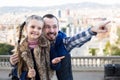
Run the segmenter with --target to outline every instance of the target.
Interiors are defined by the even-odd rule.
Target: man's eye
[[[38,30],[41,30],[43,28],[39,27]]]
[[[54,29],[58,27],[56,25],[52,27],[54,28]]]

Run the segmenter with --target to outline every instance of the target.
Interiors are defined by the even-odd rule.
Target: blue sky
[[[32,7],[35,6],[41,6],[39,7],[43,6],[41,7],[50,6],[59,5],[63,4],[72,3],[88,2],[88,1],[91,2],[95,2],[105,4],[113,4],[120,3],[120,1],[118,0],[0,0],[0,7],[7,6],[29,6],[27,7],[32,6]]]

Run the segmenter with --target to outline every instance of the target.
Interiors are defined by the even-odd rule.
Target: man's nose
[[[54,29],[52,28],[50,28],[50,32],[54,32]]]

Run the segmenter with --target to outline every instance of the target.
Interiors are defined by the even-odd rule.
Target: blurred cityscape
[[[118,39],[117,32],[118,27],[120,27],[120,6],[118,5],[106,5],[94,3],[78,3],[74,4],[68,4],[59,6],[45,7],[1,7],[0,10],[0,43],[7,43],[13,45],[15,45],[18,38],[17,37],[17,29],[20,24],[25,20],[27,16],[34,14],[42,16],[48,13],[53,14],[59,19],[60,30],[61,30],[67,34],[67,36],[72,36],[84,30],[85,30],[91,26],[97,26],[97,24],[103,21],[109,20],[112,22],[107,26],[108,28],[108,33],[104,34],[99,34],[96,36],[92,38],[93,39],[82,46],[83,47],[73,49],[71,52],[71,55],[74,56],[91,56],[91,54],[89,54],[89,49],[92,48],[97,48],[99,49],[96,55],[97,56],[104,56],[103,50],[107,42],[110,41],[111,44],[114,44],[117,39]]]
[[[105,5],[101,4],[88,2],[83,2],[85,3],[78,3],[61,5],[57,6],[47,7],[9,7],[10,6],[4,7],[0,7],[0,43],[5,43],[15,46],[18,39],[18,28],[21,23],[24,22],[27,16],[35,14],[38,15],[42,16],[46,14],[54,14],[59,20],[60,30],[61,30],[67,34],[67,36],[72,36],[85,30],[92,26],[97,26],[98,23],[105,21],[111,21],[111,23],[107,25],[108,31],[107,33],[102,34],[98,34],[92,38],[89,42],[85,43],[84,45],[79,48],[76,48],[71,51],[72,59],[71,59],[73,75],[74,80],[80,80],[78,79],[85,80],[106,80],[105,77],[105,73],[104,66],[107,64],[113,64],[120,63],[120,57],[118,56],[111,56],[111,54],[107,54],[107,57],[105,54],[104,50],[107,44],[107,46],[111,46],[109,45],[111,44],[116,44],[116,40],[120,40],[120,34],[118,35],[119,30],[120,26],[120,5],[118,4]],[[0,80],[11,80],[9,76],[8,76],[12,67],[11,66],[10,62],[9,64],[9,59],[10,55],[0,55]],[[94,57],[91,53],[90,55],[90,49],[94,51],[94,50],[98,50],[97,51]],[[111,80],[119,80],[120,78],[118,79],[115,78]],[[116,45],[118,45],[118,49],[120,48],[119,44],[120,42]],[[108,50],[108,51],[112,51],[110,47]],[[52,80],[57,80],[55,75],[55,78]],[[2,45],[2,49],[4,48]],[[119,51],[116,53],[120,53]],[[1,48],[0,51],[2,51]],[[110,42],[110,44],[109,44],[108,43]],[[86,76],[87,74],[87,78]]]

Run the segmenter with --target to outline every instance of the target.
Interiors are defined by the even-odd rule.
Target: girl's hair
[[[25,25],[26,27],[31,20],[35,20],[42,21],[44,24],[42,17],[36,15],[32,15],[30,16],[25,20],[27,21],[24,21],[20,26],[19,30],[19,34],[18,38],[19,36],[18,42],[17,51],[19,59],[18,66],[17,65],[18,69],[18,76],[19,78],[23,70],[23,65],[24,67],[23,62],[24,62],[22,58],[21,58],[20,45],[21,40],[22,36],[22,32]]]
[[[42,17],[36,15],[32,15],[30,16],[26,19],[27,20],[23,22],[20,26],[19,36],[18,43],[20,43],[22,36],[22,31],[25,25],[27,26],[30,21],[34,19],[39,21],[43,21]]]

